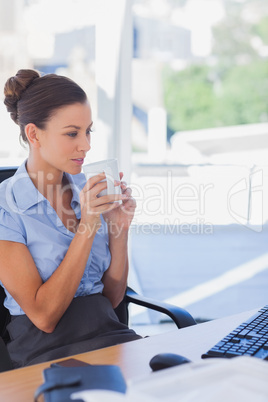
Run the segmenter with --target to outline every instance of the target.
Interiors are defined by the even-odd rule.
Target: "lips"
[[[72,159],[73,162],[79,165],[82,165],[84,161],[84,158],[75,158],[77,159]]]

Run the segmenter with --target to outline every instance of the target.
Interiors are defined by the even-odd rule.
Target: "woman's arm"
[[[124,296],[127,284],[128,271],[129,267],[128,256],[128,231],[135,213],[136,203],[135,199],[131,196],[132,190],[128,187],[124,181],[121,185],[122,191],[126,198],[120,207],[112,211],[105,213],[103,216],[107,223],[109,236],[109,244],[111,255],[111,262],[109,268],[104,274],[102,279],[104,286],[103,293],[111,302],[114,308],[121,302]],[[124,175],[120,172],[120,179]]]
[[[117,203],[112,204],[111,201],[125,198],[121,195],[105,196],[98,198],[96,195],[106,187],[106,183],[98,183],[103,179],[102,174],[89,179],[86,185],[80,194],[81,208],[81,219],[76,233],[70,245],[62,262],[47,281],[43,283],[28,248],[24,244],[7,241],[0,241],[0,279],[7,290],[21,307],[30,320],[41,330],[49,333],[53,331],[55,327],[72,300],[80,283],[91,249],[95,235],[101,224],[100,214],[118,207]]]
[[[104,274],[102,280],[104,285],[103,294],[112,302],[113,308],[117,307],[122,300],[124,296],[127,284],[128,270],[128,254],[127,250],[128,244],[128,232],[121,234],[118,236],[114,236],[110,235],[109,247],[111,254],[111,261],[110,265],[108,269]]]
[[[0,249],[1,259],[0,268],[1,280],[4,286],[20,306],[31,321],[41,330],[49,333],[53,331],[59,320],[69,305],[73,298],[83,274],[87,259],[89,255],[93,241],[94,235],[88,237],[84,234],[80,235],[78,231],[70,245],[65,257],[59,266],[47,281],[43,283],[35,265],[34,261],[28,249],[24,244],[7,241],[0,241]]]

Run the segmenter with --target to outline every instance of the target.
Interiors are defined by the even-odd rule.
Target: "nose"
[[[84,135],[86,136],[82,136],[82,138],[81,138],[79,143],[78,146],[79,151],[81,151],[88,152],[91,148],[90,142],[91,142],[90,136]]]

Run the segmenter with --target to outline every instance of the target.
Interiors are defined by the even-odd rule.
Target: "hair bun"
[[[23,93],[32,83],[35,79],[40,77],[40,75],[37,71],[28,69],[23,69],[18,71],[16,75],[8,79],[4,87],[4,94],[5,96],[4,103],[6,106],[9,113],[10,111],[11,118],[18,124],[17,113],[17,103],[20,99]]]

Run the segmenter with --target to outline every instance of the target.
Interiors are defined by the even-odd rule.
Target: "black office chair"
[[[171,318],[178,328],[182,328],[196,324],[196,323],[192,316],[184,309],[162,302],[158,302],[154,300],[138,294],[131,288],[127,287],[124,299],[115,310],[116,313],[119,319],[122,323],[128,324],[129,319],[128,306],[130,302],[165,314]],[[10,320],[10,315],[8,310],[4,307],[3,303],[6,295],[4,290],[0,285],[0,372],[12,369],[12,365],[6,346],[9,340],[9,336],[6,327]],[[4,180],[12,176],[16,171],[17,167],[0,167],[0,183]]]

